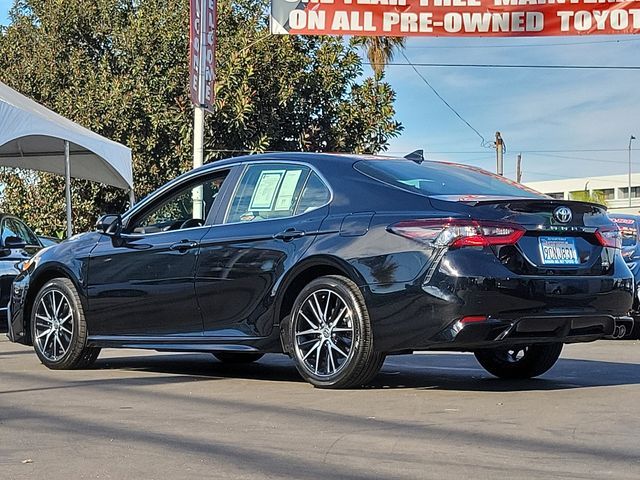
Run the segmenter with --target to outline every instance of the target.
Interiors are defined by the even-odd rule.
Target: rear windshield
[[[635,220],[631,218],[617,217],[612,216],[611,220],[617,224],[621,232],[622,236],[622,245],[626,247],[627,246],[634,246],[637,242],[637,231],[636,224]]]
[[[382,182],[401,188],[407,191],[427,195],[487,195],[543,198],[543,195],[520,184],[475,167],[455,164],[427,161],[420,164],[406,160],[368,160],[356,162],[355,168],[362,173]]]

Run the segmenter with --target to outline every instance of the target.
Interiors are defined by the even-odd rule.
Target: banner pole
[[[73,235],[72,217],[71,194],[71,184],[70,161],[70,146],[69,141],[64,141],[65,167],[65,191],[66,207],[67,239]]]
[[[205,109],[197,105],[194,110],[194,143],[193,166],[194,169],[198,168],[204,164],[204,141],[205,119]],[[202,187],[195,187],[192,194],[193,204],[193,218],[204,220],[203,215],[204,216],[202,201],[202,196],[203,194]]]

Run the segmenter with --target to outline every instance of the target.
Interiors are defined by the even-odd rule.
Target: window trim
[[[306,162],[286,160],[270,159],[266,161],[254,161],[244,163],[236,181],[232,193],[227,200],[227,204],[224,213],[214,225],[249,225],[255,222],[225,222],[229,215],[233,200],[248,169],[253,166],[258,165],[295,165],[307,167],[310,170],[301,191],[305,188],[312,172],[316,174],[324,185],[329,191],[329,197],[328,201],[321,205],[305,212],[284,217],[272,218],[261,220],[259,223],[297,218],[323,208],[331,204],[334,198],[334,193],[332,187],[323,175],[312,165]]]

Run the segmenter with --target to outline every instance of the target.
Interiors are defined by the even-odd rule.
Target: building
[[[629,198],[628,194],[629,184],[628,174],[565,179],[533,182],[525,182],[526,186],[555,198],[562,199],[572,199],[572,195],[586,190],[590,192],[601,192],[606,201],[609,211],[636,214],[640,213],[640,173],[632,174],[631,189],[631,207],[629,207]]]

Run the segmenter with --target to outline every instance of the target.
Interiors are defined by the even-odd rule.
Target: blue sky
[[[419,68],[421,72],[450,104],[488,140],[493,140],[496,130],[500,130],[506,143],[505,174],[514,178],[516,154],[523,152],[523,181],[529,181],[623,173],[627,171],[629,135],[634,134],[639,138],[634,171],[640,170],[640,71],[590,70],[475,69],[465,68]],[[482,39],[414,38],[408,40],[406,54],[413,63],[472,63],[602,65],[640,65],[640,36],[587,36],[575,37]],[[481,140],[436,97],[409,66],[388,66],[386,78],[397,92],[397,118],[406,127],[401,136],[391,142],[389,152],[400,155],[422,147],[429,158],[467,163],[495,170],[495,151],[481,147]],[[0,24],[8,22],[6,16],[12,0],[0,0]],[[401,63],[405,60],[399,54],[394,62]]]

